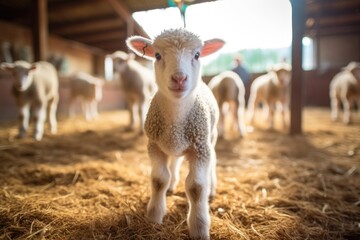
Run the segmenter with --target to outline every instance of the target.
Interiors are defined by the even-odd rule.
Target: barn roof
[[[134,12],[168,7],[168,0],[72,0],[48,0],[48,28],[49,34],[52,34],[110,52],[121,49],[126,49],[125,44],[125,40],[129,34],[133,34],[147,36],[147,34],[138,23],[134,21],[130,21],[131,26],[127,25],[129,20],[133,20],[131,16]],[[0,20],[14,23],[25,26],[30,27],[33,19],[31,5],[32,0],[0,0]],[[188,0],[186,4],[193,4],[212,1],[215,0]]]
[[[128,22],[134,12],[168,7],[169,0],[48,0],[48,29],[49,33],[94,47],[109,52],[121,49],[126,50],[125,41],[126,37],[130,34],[134,34],[146,36],[146,32],[135,22],[132,22],[133,29],[128,28]],[[360,0],[306,0],[306,34],[313,36],[345,34],[352,33],[360,33]],[[33,19],[31,5],[32,0],[0,0],[0,20],[14,23],[25,26],[30,27]],[[216,0],[184,0],[189,4],[194,4]]]

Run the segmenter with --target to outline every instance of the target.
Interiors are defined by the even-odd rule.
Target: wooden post
[[[32,37],[33,43],[34,57],[34,61],[45,61],[47,58],[48,36],[48,28],[47,5],[47,0],[34,0],[36,1],[32,1],[34,11],[33,12],[33,24],[32,28],[33,32]]]
[[[303,73],[302,64],[302,40],[304,33],[305,6],[305,1],[299,0],[291,0],[292,8],[292,79],[291,90],[290,113],[290,135],[302,134],[302,94],[303,84],[302,77]]]

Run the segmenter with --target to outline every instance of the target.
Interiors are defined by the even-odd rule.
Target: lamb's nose
[[[179,84],[185,84],[183,83],[187,80],[187,76],[186,74],[181,72],[176,72],[178,73],[174,73],[171,78],[172,78],[173,81]]]

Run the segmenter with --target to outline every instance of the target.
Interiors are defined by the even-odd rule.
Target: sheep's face
[[[276,72],[278,83],[281,86],[286,86],[290,83],[291,79],[291,72],[285,69],[280,69],[276,71]]]
[[[113,71],[116,72],[120,72],[120,73],[124,71],[128,63],[128,61],[132,60],[134,57],[134,55],[132,54],[128,54],[124,52],[120,51],[115,51],[111,56],[111,57],[113,61]]]
[[[188,96],[193,90],[201,79],[199,76],[200,72],[200,59],[199,61],[201,45],[194,48],[178,48],[174,46],[167,48],[154,47],[155,51],[155,57],[156,59],[154,63],[155,75],[159,89],[163,94],[169,98],[180,98]]]
[[[10,72],[12,76],[13,80],[13,85],[16,90],[21,91],[25,91],[29,88],[32,83],[33,79],[33,74],[36,67],[35,65],[29,65],[29,67],[27,67],[15,64],[3,64],[1,68],[6,70]]]

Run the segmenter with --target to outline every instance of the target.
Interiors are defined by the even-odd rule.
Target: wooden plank
[[[150,38],[149,37],[148,35],[142,28],[135,20],[132,16],[132,14],[130,10],[121,2],[117,0],[104,0],[106,1],[110,4],[117,14],[127,22],[127,36],[129,36],[133,35],[135,29],[136,32],[144,37]]]
[[[32,27],[33,31],[32,38],[33,38],[34,60],[35,61],[42,61],[46,60],[47,56],[48,38],[48,27],[47,4],[47,0],[36,0],[32,2],[33,4],[34,10],[33,23]]]
[[[297,0],[291,0],[292,8],[292,82],[291,86],[290,117],[290,134],[293,135],[302,134],[302,91],[303,85],[302,76],[303,72],[302,67],[302,39],[304,34],[305,20],[305,2]]]

